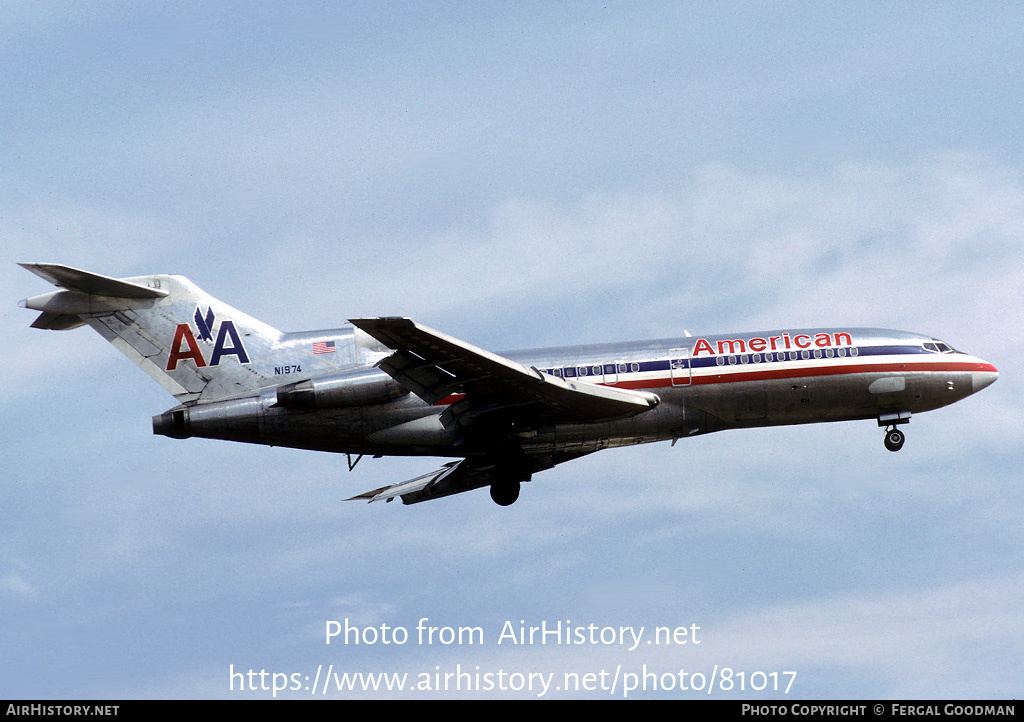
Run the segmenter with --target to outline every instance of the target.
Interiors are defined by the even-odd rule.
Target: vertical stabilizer
[[[183,403],[228,398],[272,384],[264,364],[253,363],[257,357],[265,358],[282,336],[279,331],[215,299],[181,276],[157,275],[116,279],[56,264],[20,264],[63,290],[23,300],[21,306],[42,312],[33,327],[64,331],[87,323]]]

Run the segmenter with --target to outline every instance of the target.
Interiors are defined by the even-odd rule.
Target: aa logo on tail
[[[248,364],[250,360],[233,321],[226,319],[221,321],[210,359],[208,364],[190,325],[186,323],[178,324],[175,331],[166,368],[167,372],[175,370],[179,361],[191,359],[197,367],[218,366],[224,356],[235,356],[240,363]],[[216,319],[211,306],[203,316],[198,305],[193,318],[200,339],[207,343],[213,341],[213,332]]]

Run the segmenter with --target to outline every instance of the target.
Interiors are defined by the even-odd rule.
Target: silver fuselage
[[[661,399],[655,407],[629,417],[604,422],[538,424],[515,430],[514,437],[528,455],[589,453],[600,449],[667,440],[727,429],[861,419],[908,419],[910,415],[946,406],[988,386],[998,376],[995,367],[977,357],[954,351],[932,337],[908,332],[855,328],[785,330],[506,352],[502,356],[574,384],[594,384],[651,392]],[[192,436],[356,454],[466,456],[485,451],[441,423],[440,415],[459,395],[429,405],[411,394],[377,403],[301,408],[280,405],[277,386],[269,386],[238,398],[181,406],[154,418],[154,432],[180,438]],[[338,367],[336,372],[364,372],[389,353],[386,349],[359,348],[353,328],[329,332],[339,344],[338,359],[352,362]]]

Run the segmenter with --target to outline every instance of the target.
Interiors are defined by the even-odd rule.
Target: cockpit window
[[[933,342],[925,342],[923,345],[926,350],[935,353],[960,353],[944,342],[938,341]]]

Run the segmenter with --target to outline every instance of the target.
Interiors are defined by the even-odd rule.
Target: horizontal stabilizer
[[[24,268],[32,272],[56,286],[87,294],[119,298],[145,299],[150,298],[160,298],[168,295],[168,291],[152,288],[58,264],[28,263],[18,263]]]
[[[78,315],[47,312],[42,312],[31,325],[32,328],[48,330],[70,330],[85,325],[85,323]]]

